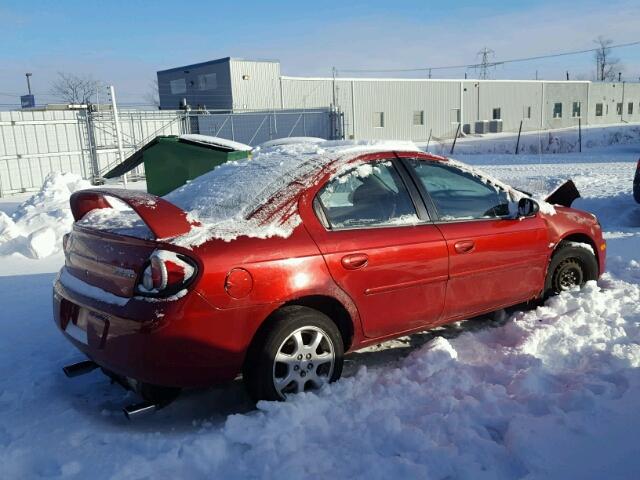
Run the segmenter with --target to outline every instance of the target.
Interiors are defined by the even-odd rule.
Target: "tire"
[[[569,289],[575,286],[582,286],[588,281],[598,279],[598,263],[594,254],[589,249],[581,247],[571,243],[562,243],[554,253],[550,262],[545,283],[545,297],[556,294]]]
[[[260,400],[285,400],[287,395],[319,388],[326,383],[335,381],[341,377],[344,353],[343,339],[335,323],[324,314],[314,309],[302,306],[289,306],[276,311],[269,320],[268,326],[257,335],[247,355],[243,370],[243,380],[250,397],[256,402]],[[314,341],[318,342],[314,351],[313,347]]]

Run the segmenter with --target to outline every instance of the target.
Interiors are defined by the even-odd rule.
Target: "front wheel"
[[[545,295],[547,296],[559,293],[570,289],[576,286],[583,286],[588,280],[596,280],[598,276],[598,263],[594,253],[590,245],[571,242],[567,242],[560,245],[552,257],[549,267],[545,284]]]
[[[243,371],[243,377],[247,390],[254,401],[265,400],[284,400],[288,395],[321,388],[324,384],[337,380],[341,375],[343,363],[343,342],[339,330],[331,319],[319,311],[304,306],[290,306],[277,311],[270,320],[270,326],[257,337],[249,352]]]

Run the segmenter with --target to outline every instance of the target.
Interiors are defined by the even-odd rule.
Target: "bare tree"
[[[148,92],[144,95],[144,99],[147,103],[156,107],[158,109],[160,105],[159,94],[158,80],[156,78],[149,83],[149,87]]]
[[[85,104],[89,103],[92,96],[94,96],[100,83],[89,76],[80,76],[66,73],[58,72],[58,77],[53,83],[50,93],[54,96],[70,104]]]
[[[600,36],[593,41],[597,44],[597,49],[595,52],[594,57],[596,61],[596,78],[600,81],[614,81],[616,78],[617,72],[621,67],[619,59],[612,56],[611,47],[613,41],[602,36]]]

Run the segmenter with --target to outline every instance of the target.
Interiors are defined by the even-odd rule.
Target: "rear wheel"
[[[319,311],[304,306],[290,306],[277,311],[270,321],[270,326],[258,336],[249,352],[243,371],[243,376],[246,387],[253,400],[284,400],[288,395],[321,388],[324,384],[337,380],[341,375],[343,363],[343,342],[339,330],[331,319]]]
[[[549,267],[545,287],[545,292],[546,296],[557,294],[563,291],[568,290],[576,286],[583,286],[588,280],[596,280],[598,276],[598,265],[597,260],[589,245],[585,244],[565,243],[559,246],[552,258]]]

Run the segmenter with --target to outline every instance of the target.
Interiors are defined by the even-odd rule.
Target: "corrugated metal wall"
[[[585,82],[511,81],[473,80],[339,79],[335,79],[336,103],[345,116],[345,137],[360,139],[408,139],[416,141],[425,141],[430,133],[435,137],[453,137],[458,123],[457,110],[462,107],[462,122],[473,134],[476,120],[493,120],[494,109],[498,109],[503,131],[518,132],[521,120],[523,131],[576,127],[580,118],[584,124],[610,124],[625,121],[640,122],[640,84],[600,84]],[[281,77],[282,105],[286,108],[302,108],[325,107],[333,103],[334,80],[326,78]],[[595,117],[596,98],[604,103],[603,116]],[[415,112],[423,112],[424,122],[416,124],[413,117]],[[573,107],[574,101],[580,104],[580,114],[574,116]],[[555,103],[562,103],[562,113],[554,115]],[[617,114],[618,103],[624,103],[622,115]],[[381,112],[384,117],[384,126],[378,126]]]
[[[0,195],[40,187],[45,177],[51,172],[72,172],[87,178],[104,173],[119,161],[113,116],[110,111],[94,112],[90,118],[85,110],[70,111],[24,111],[0,112]],[[158,135],[180,134],[189,131],[189,123],[185,121],[185,114],[181,111],[124,111],[119,114],[125,155],[129,155]]]
[[[589,113],[588,120],[590,124],[607,124],[621,122],[640,122],[640,84],[636,83],[631,84],[623,83],[591,83],[589,89],[590,104],[591,106]],[[602,115],[598,116],[596,107],[599,103],[602,105],[601,111]],[[622,104],[622,113],[618,113],[618,103]],[[632,113],[628,113],[631,107]]]
[[[280,88],[279,89],[280,66],[279,62],[260,62],[231,59],[230,66],[231,89],[233,98],[232,107],[236,109],[247,109],[270,110],[281,107]]]
[[[465,105],[465,116],[467,120],[472,120],[468,115],[473,114],[473,107],[476,106],[476,111],[471,125],[473,130],[475,121],[493,119],[494,109],[499,109],[504,131],[517,131],[522,120],[524,131],[539,129],[541,125],[540,118],[542,91],[542,83],[536,82],[475,81],[466,83],[468,91],[473,91],[478,100],[477,104]]]
[[[35,112],[13,111],[15,112],[0,112],[0,192],[19,191],[32,186],[40,186],[45,176],[52,171],[74,172],[86,177],[88,161],[86,122],[78,112],[69,111]]]

